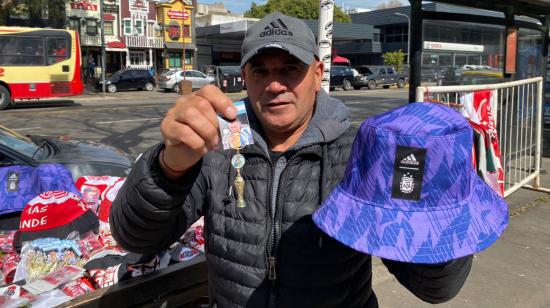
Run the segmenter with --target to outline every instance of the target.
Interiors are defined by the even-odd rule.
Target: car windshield
[[[38,146],[30,139],[15,132],[1,126],[0,127],[0,144],[5,146],[24,155],[32,158],[40,150]]]
[[[372,74],[372,71],[367,67],[358,67],[356,68],[359,73],[365,75]]]

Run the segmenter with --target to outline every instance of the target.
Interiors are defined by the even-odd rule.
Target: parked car
[[[366,86],[370,89],[374,89],[379,86],[383,86],[385,89],[392,85],[397,85],[397,87],[402,88],[405,86],[407,78],[404,74],[397,73],[393,67],[389,66],[363,66],[354,67],[361,74],[355,78],[353,84],[353,89],[359,89],[362,87]]]
[[[239,92],[245,89],[244,81],[241,76],[241,68],[238,66],[217,66],[217,84],[221,90],[225,93],[226,92]]]
[[[179,92],[179,82],[185,79],[191,81],[193,90],[198,89],[205,85],[215,83],[215,80],[213,76],[209,76],[199,71],[195,70],[187,70],[183,71],[182,69],[173,69],[165,72],[159,77],[159,88],[167,91],[172,91]]]
[[[0,168],[16,165],[22,165],[26,166],[37,167],[43,164],[62,164],[70,171],[74,180],[86,175],[96,175],[127,176],[132,168],[133,161],[127,154],[120,150],[105,144],[76,139],[65,137],[54,137],[35,135],[24,136],[0,125]]]
[[[106,90],[110,93],[114,93],[120,90],[125,90],[134,89],[151,91],[154,90],[156,84],[154,78],[147,69],[135,69],[131,68],[121,70],[114,73],[105,80]],[[96,89],[101,91],[102,87],[102,81],[96,82]]]
[[[346,91],[353,90],[354,73],[351,67],[345,66],[331,66],[330,75],[330,89],[331,91],[338,87],[342,87]]]

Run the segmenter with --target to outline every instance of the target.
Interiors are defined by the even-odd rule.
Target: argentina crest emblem
[[[405,173],[407,174],[404,174],[400,182],[400,191],[406,194],[412,193],[414,189],[414,179],[411,175],[410,173]]]

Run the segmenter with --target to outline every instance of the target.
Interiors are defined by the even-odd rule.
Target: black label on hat
[[[415,200],[416,201],[420,200],[421,195],[423,178],[424,172],[425,158],[427,150],[422,148],[401,146],[397,146],[396,151],[396,155],[394,165],[394,171],[392,187],[392,198],[399,199]]]
[[[15,192],[19,190],[19,181],[20,175],[19,177],[19,172],[9,172],[7,176],[7,184],[6,188],[7,192]]]

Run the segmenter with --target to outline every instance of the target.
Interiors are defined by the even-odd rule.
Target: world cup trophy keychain
[[[249,124],[245,106],[243,101],[233,103],[237,111],[237,119],[231,122],[229,122],[222,118],[218,117],[222,146],[224,150],[232,149],[237,152],[231,157],[231,166],[237,170],[237,176],[233,184],[236,194],[237,199],[236,206],[239,208],[243,208],[246,206],[244,198],[245,182],[241,174],[241,171],[246,162],[245,157],[239,152],[244,146],[252,144],[253,142],[251,130]]]

